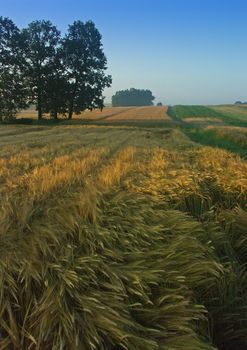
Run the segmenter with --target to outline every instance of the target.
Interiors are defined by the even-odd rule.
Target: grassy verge
[[[222,148],[227,150],[238,154],[243,158],[247,159],[247,150],[236,142],[228,140],[223,137],[220,136],[213,130],[198,129],[184,128],[183,130],[187,136],[189,136],[192,141],[199,143],[203,145],[206,145],[214,147]]]

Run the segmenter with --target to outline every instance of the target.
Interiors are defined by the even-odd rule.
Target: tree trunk
[[[38,66],[38,73],[37,90],[37,104],[38,116],[38,120],[42,119],[42,114],[41,97],[41,81],[40,70],[40,66]]]
[[[42,113],[41,104],[38,100],[38,119],[41,120],[42,118]]]
[[[74,86],[73,91],[70,102],[68,115],[68,119],[71,120],[73,115],[74,103],[76,93],[77,87],[77,81]]]
[[[71,120],[73,115],[73,109],[70,109],[68,115],[68,119]]]
[[[73,95],[72,94],[70,102],[69,106],[69,110],[68,119],[72,119],[74,106],[75,93],[75,89],[74,88]]]
[[[50,112],[50,119],[58,120],[58,112],[55,110],[54,110]]]
[[[40,88],[38,88],[37,104],[38,116],[39,121],[41,118],[42,120],[42,114],[41,99],[41,95]]]
[[[70,102],[68,114],[68,119],[71,120],[73,115],[74,101],[74,95],[73,95]]]

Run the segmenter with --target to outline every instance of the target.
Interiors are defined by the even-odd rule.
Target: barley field
[[[6,350],[80,350],[243,350],[247,348],[247,237],[247,161],[236,152],[195,142],[184,129],[171,121],[166,107],[146,107],[142,108],[113,108],[100,112],[88,112],[92,119],[106,118],[103,124],[79,124],[75,121],[53,125],[0,125],[0,350]],[[136,124],[136,120],[158,121],[163,119],[165,123],[155,128]],[[129,119],[129,125],[111,124],[112,120]]]

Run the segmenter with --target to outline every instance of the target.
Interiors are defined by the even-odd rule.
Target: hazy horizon
[[[112,87],[105,91],[106,103],[110,102],[111,97],[116,91],[133,87],[138,88],[150,89],[156,97],[156,102],[162,102],[168,104],[216,104],[233,103],[237,100],[247,101],[247,71],[246,67],[247,57],[246,37],[247,29],[246,15],[247,3],[241,0],[231,1],[209,0],[203,3],[196,0],[154,0],[150,1],[144,0],[84,0],[80,1],[72,0],[35,1],[27,0],[12,0],[4,1],[0,0],[1,8],[1,15],[10,17],[21,29],[35,19],[47,19],[52,21],[62,32],[66,31],[67,26],[75,20],[93,20],[103,37],[104,51],[108,60],[108,73],[112,75],[113,81]]]

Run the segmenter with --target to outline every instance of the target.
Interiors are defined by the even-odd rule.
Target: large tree
[[[68,116],[70,120],[74,112],[79,113],[86,109],[103,108],[104,104],[103,90],[111,85],[111,77],[105,74],[105,70],[107,69],[107,61],[103,51],[101,40],[101,35],[91,20],[84,23],[80,21],[75,21],[69,28],[62,45],[64,54],[64,59],[65,73],[67,77],[68,86],[67,93],[67,100]]]
[[[41,119],[43,114],[47,109],[47,97],[49,94],[49,82],[51,81],[47,78],[51,76],[54,67],[53,63],[56,59],[56,51],[57,51],[60,39],[60,33],[56,27],[49,21],[40,20],[42,21],[35,21],[30,23],[27,28],[23,29],[22,36],[25,43],[25,51],[26,75],[29,80],[29,84],[31,88],[31,101],[36,104],[36,108],[38,112],[38,118]]]
[[[107,61],[103,51],[100,34],[93,22],[89,21],[85,23],[78,21],[69,26],[67,34],[61,39],[59,30],[49,21],[44,20],[31,22],[21,33],[11,20],[1,18],[0,25],[0,112],[8,116],[13,115],[18,109],[26,107],[30,103],[35,104],[38,112],[38,118],[41,119],[44,113],[50,113],[51,117],[57,119],[58,115],[68,113],[68,118],[72,118],[73,113],[79,113],[86,109],[103,108],[104,104],[103,90],[111,84],[111,77],[105,74]]]
[[[58,119],[58,114],[62,114],[65,115],[67,111],[67,106],[69,85],[65,71],[64,62],[64,53],[61,46],[58,46],[55,53],[53,57],[50,61],[47,68],[47,73],[45,78],[44,101],[45,101],[43,105],[45,113],[50,113],[51,118]]]
[[[23,72],[23,54],[20,36],[20,32],[16,25],[8,18],[0,17],[0,120],[14,118],[17,112],[21,109],[27,107],[27,97],[28,91],[26,81]]]
[[[140,89],[130,88],[132,89],[126,90],[117,91],[115,95],[112,96],[112,106],[149,106],[153,105],[153,101],[155,98],[150,90],[146,90]]]

